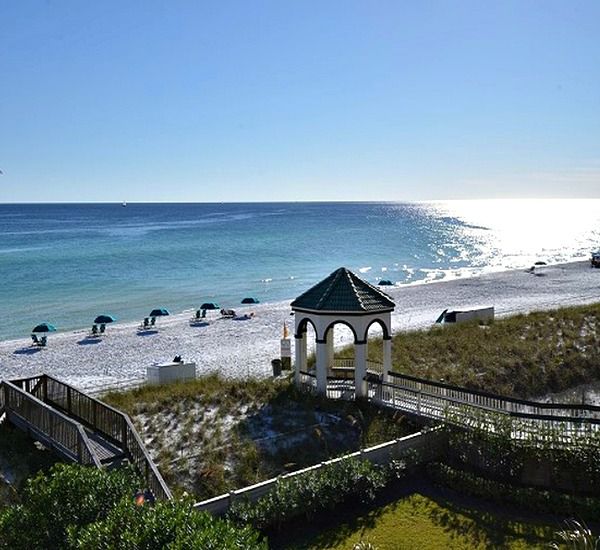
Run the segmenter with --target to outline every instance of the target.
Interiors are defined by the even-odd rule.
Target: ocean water
[[[98,313],[109,312],[124,321],[144,318],[153,307],[166,307],[174,312],[198,307],[204,301],[216,301],[227,307],[236,307],[244,296],[253,296],[264,302],[293,298],[337,268],[344,265],[376,284],[382,277],[398,284],[412,284],[527,266],[538,260],[555,263],[588,258],[591,250],[600,248],[600,200],[490,200],[412,203],[127,204],[90,204],[0,205],[0,293],[1,299],[0,339],[26,336],[36,323],[48,320],[64,330],[87,326]]]

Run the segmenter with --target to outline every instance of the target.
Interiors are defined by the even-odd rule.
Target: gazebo
[[[307,370],[307,326],[310,322],[316,334],[316,377],[317,393],[326,394],[328,370],[334,366],[334,326],[341,323],[350,328],[354,337],[354,365],[355,393],[357,397],[365,397],[367,392],[365,378],[367,371],[367,337],[369,329],[373,324],[379,324],[383,332],[383,373],[385,377],[391,368],[391,313],[395,307],[393,300],[378,288],[363,280],[346,268],[341,267],[297,298],[290,305],[295,314],[295,383],[300,385],[300,372]]]

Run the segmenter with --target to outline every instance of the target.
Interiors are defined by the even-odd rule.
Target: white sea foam
[[[367,267],[363,267],[359,268],[359,272],[361,273],[365,273],[369,272],[372,268],[371,266],[365,266]]]

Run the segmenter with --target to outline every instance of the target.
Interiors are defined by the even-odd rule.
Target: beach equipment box
[[[476,320],[483,321],[490,321],[494,319],[494,306],[488,307],[475,307],[470,309],[456,310],[444,312],[443,323],[457,323]]]
[[[169,363],[158,364],[147,367],[147,375],[146,373],[147,382],[151,384],[161,384],[173,382],[181,380],[192,380],[196,378],[196,362],[167,362]]]

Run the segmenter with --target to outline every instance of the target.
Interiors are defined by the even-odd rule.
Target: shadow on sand
[[[89,337],[87,337],[77,342],[79,346],[80,345],[86,345],[97,344],[103,341],[99,338]]]
[[[140,336],[148,336],[156,334],[158,334],[158,330],[154,329],[149,329],[147,330],[138,330],[137,335]]]
[[[13,353],[19,355],[32,355],[36,353],[41,351],[42,348],[38,347],[28,347],[24,348],[21,348],[14,351]]]

